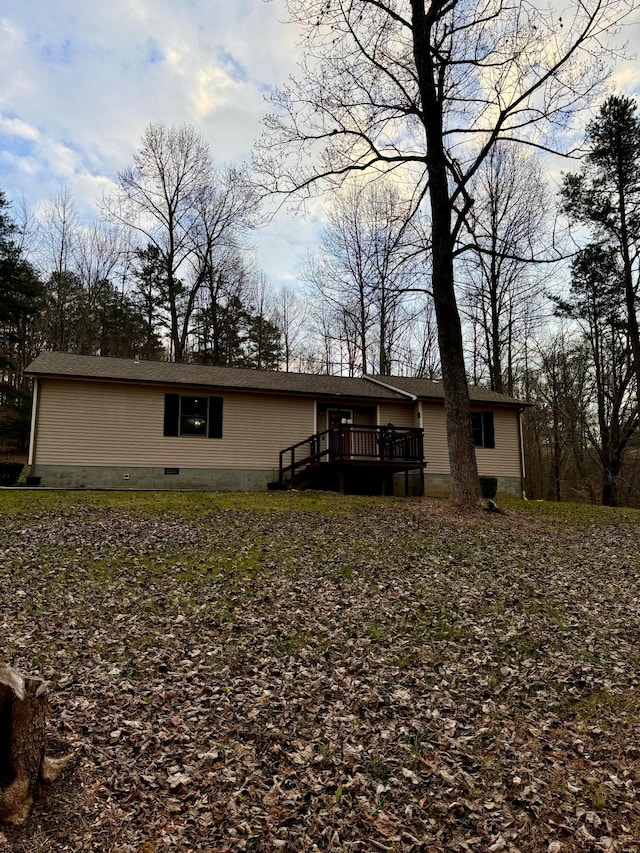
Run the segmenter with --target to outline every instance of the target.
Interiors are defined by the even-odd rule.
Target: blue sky
[[[129,163],[148,122],[190,123],[208,140],[218,163],[248,160],[266,108],[263,95],[294,72],[297,49],[295,29],[282,23],[285,13],[283,0],[106,0],[0,0],[0,188],[17,201],[23,194],[29,206],[40,205],[66,184],[82,213],[92,214],[103,191],[108,191],[117,171]],[[280,214],[258,237],[258,261],[275,286],[293,283],[318,230],[318,216],[307,219]],[[638,62],[619,65],[616,84],[627,93],[640,91]],[[631,43],[640,44],[640,23],[625,34]]]

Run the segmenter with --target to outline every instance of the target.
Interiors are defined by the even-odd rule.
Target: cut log
[[[50,781],[70,758],[54,760],[45,758],[47,695],[48,683],[39,678],[25,676],[6,664],[0,664],[0,822],[22,823],[28,816],[33,800],[34,789],[40,777]]]

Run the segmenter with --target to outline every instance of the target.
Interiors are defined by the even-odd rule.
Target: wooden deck
[[[380,484],[378,493],[393,494],[393,476],[398,473],[404,473],[405,485],[405,494],[409,494],[409,475],[411,471],[419,471],[420,484],[419,488],[420,494],[424,494],[424,446],[422,429],[390,426],[367,427],[343,424],[332,429],[317,433],[280,452],[278,488],[309,487],[332,488],[339,491],[359,491],[358,483],[366,493],[373,493]]]

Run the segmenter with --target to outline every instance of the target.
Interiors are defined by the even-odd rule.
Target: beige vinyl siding
[[[424,452],[427,465],[426,469],[429,474],[449,474],[448,445],[447,447],[445,413],[443,404],[438,404],[423,402],[422,407],[422,425],[424,432]]]
[[[313,433],[314,423],[314,401],[302,398],[235,393],[217,393],[208,389],[188,388],[188,395],[222,396],[224,400],[222,440],[195,436],[169,437],[163,436],[165,392],[178,393],[186,389],[52,379],[41,379],[35,464],[80,465],[123,465],[198,468],[265,469],[277,468],[279,451]]]
[[[495,448],[475,448],[479,474],[486,476],[494,476],[519,477],[521,473],[520,466],[520,451],[517,409],[494,409]],[[444,406],[424,402],[423,407],[423,418],[425,457],[429,474],[450,474],[446,434],[446,423]],[[480,411],[479,407],[473,406],[471,410]]]
[[[479,475],[517,477],[521,476],[520,459],[520,443],[518,427],[518,411],[513,409],[494,409],[495,449],[476,447],[476,453]],[[476,406],[473,410],[479,410]]]
[[[354,408],[353,425],[356,426],[376,426],[376,411],[375,407],[367,407],[365,408],[359,407]]]
[[[420,425],[417,416],[417,404],[407,398],[407,403],[384,403],[379,406],[380,416],[380,425],[392,424],[401,427],[419,427]]]

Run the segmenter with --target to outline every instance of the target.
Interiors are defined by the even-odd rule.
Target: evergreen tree
[[[572,264],[572,284],[569,299],[558,302],[558,313],[576,320],[581,327],[583,338],[582,348],[588,367],[591,386],[591,404],[586,412],[585,425],[589,443],[595,452],[602,477],[602,504],[612,506],[618,505],[618,489],[624,454],[638,426],[638,413],[629,390],[633,387],[634,373],[624,315],[624,290],[622,286],[622,271],[616,249],[595,244],[588,246],[577,255]]]
[[[282,337],[279,329],[276,324],[260,313],[249,314],[247,316],[247,333],[246,337],[244,366],[256,369],[273,370],[279,370],[283,355]]]
[[[138,249],[135,253],[135,259],[133,273],[134,278],[133,297],[133,303],[142,321],[144,332],[144,340],[140,354],[146,358],[151,359],[161,357],[163,351],[159,336],[161,307],[166,293],[166,279],[163,262],[160,251],[154,244],[149,243],[145,249]]]
[[[42,305],[42,286],[33,268],[24,258],[16,241],[17,229],[9,215],[9,202],[0,190],[0,437],[24,452],[28,441],[28,430],[30,410],[30,393],[27,382],[23,377],[24,368],[33,355],[32,326],[33,320]]]
[[[640,279],[640,120],[635,100],[622,96],[612,96],[603,103],[597,116],[587,127],[586,138],[588,153],[579,173],[565,175],[561,194],[564,210],[572,220],[591,229],[595,239],[605,247],[616,249],[622,271],[620,290],[624,300],[627,332],[633,356],[638,404],[640,411],[640,335],[637,314],[637,298]]]

